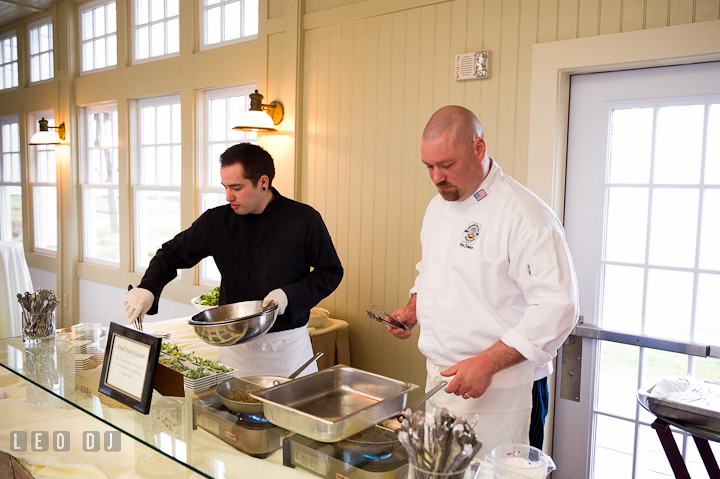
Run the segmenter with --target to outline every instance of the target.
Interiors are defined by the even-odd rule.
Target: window
[[[258,0],[202,0],[200,4],[203,30],[202,35],[201,49],[223,45],[257,38],[259,17]]]
[[[55,149],[55,145],[38,145],[29,148],[30,180],[33,221],[34,251],[55,255],[57,249],[57,199]],[[54,125],[54,113],[50,110],[29,115],[28,138],[39,129],[38,121],[44,117],[50,125]]]
[[[179,96],[171,96],[137,101],[138,149],[134,173],[135,182],[134,191],[135,271],[144,271],[160,246],[180,232],[181,142],[181,117]]]
[[[139,60],[170,55],[179,52],[179,0],[136,0],[134,4],[135,8],[135,59]]]
[[[47,19],[29,25],[30,66],[30,82],[37,82],[52,79],[54,75],[53,38],[53,31],[52,22]]]
[[[115,105],[104,105],[100,107],[90,107],[85,109],[84,122],[84,137],[83,166],[81,174],[83,225],[83,261],[115,266],[119,265],[119,200],[118,177],[118,113]]]
[[[20,164],[20,146],[18,117],[0,119],[0,149],[1,153],[0,160],[0,241],[22,241],[23,237],[22,220],[22,194]]]
[[[255,91],[256,85],[222,89],[205,92],[202,108],[205,119],[199,123],[205,126],[201,134],[201,155],[199,178],[199,197],[200,213],[212,208],[226,203],[224,188],[221,184],[219,162],[220,155],[230,146],[243,142],[256,143],[257,134],[253,132],[244,132],[232,130],[233,126],[238,124],[239,116],[249,108],[249,94]],[[219,284],[220,274],[212,258],[207,258],[200,263],[200,284],[209,285]]]
[[[110,2],[93,2],[87,5],[85,9],[80,11],[80,19],[82,42],[82,71],[100,70],[115,66],[117,62],[116,6],[115,1]]]
[[[0,89],[6,89],[13,88],[18,86],[18,60],[17,37],[13,31],[0,36]]]

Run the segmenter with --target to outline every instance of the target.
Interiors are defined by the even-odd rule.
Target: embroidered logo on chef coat
[[[481,230],[481,225],[473,222],[468,225],[465,229],[462,234],[462,238],[460,246],[469,249],[473,249],[472,245],[477,239]]]

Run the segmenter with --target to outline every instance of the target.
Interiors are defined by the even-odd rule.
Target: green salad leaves
[[[220,286],[216,287],[208,293],[202,295],[198,298],[197,302],[200,304],[210,306],[217,306],[219,301],[219,287]]]

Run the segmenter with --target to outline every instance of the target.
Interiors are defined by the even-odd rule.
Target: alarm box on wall
[[[489,51],[467,53],[456,55],[455,60],[455,80],[459,80],[482,79],[489,78]]]

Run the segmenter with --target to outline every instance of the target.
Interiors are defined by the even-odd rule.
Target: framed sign
[[[109,330],[105,356],[100,377],[99,392],[104,394],[127,406],[145,414],[149,413],[161,346],[161,338],[115,323],[111,323]]]

